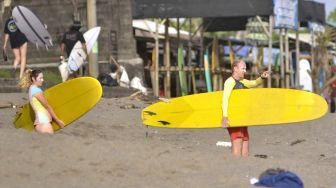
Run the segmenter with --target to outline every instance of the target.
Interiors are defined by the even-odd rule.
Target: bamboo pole
[[[155,96],[159,96],[159,38],[158,34],[159,36],[158,29],[158,21],[156,18],[155,23],[156,27],[155,36],[155,93],[154,91]]]
[[[300,47],[299,34],[300,22],[298,22],[298,29],[296,31],[296,88],[299,88],[300,84],[300,62],[299,64],[300,58]]]
[[[192,55],[191,57],[192,53],[192,18],[190,18],[188,19],[189,23],[189,31],[188,48],[188,66],[191,66],[192,60]],[[191,91],[191,86],[193,87],[192,90],[193,88],[193,93],[195,93],[196,87],[195,88],[194,83],[192,79],[196,79],[191,77],[196,75],[192,75],[188,74],[188,91]]]
[[[218,67],[218,41],[216,35],[213,40],[212,47],[212,61],[211,68],[213,84],[213,91],[217,91],[219,89],[218,84],[218,73],[217,75],[216,70]]]
[[[283,29],[280,29],[280,59],[279,57],[280,61],[280,77],[281,87],[284,87],[285,83],[284,85],[284,68],[283,53],[284,52],[283,47]]]
[[[272,61],[272,44],[273,40],[272,42],[273,26],[273,17],[271,14],[269,17],[269,32],[270,34],[268,47],[269,49],[268,59],[269,59],[268,67],[268,71],[272,72],[271,71]],[[267,88],[271,88],[271,83],[272,79],[270,75],[268,78]]]
[[[289,88],[290,84],[290,72],[289,55],[289,48],[288,33],[288,29],[285,29],[285,87],[288,88]]]
[[[317,88],[314,87],[319,85],[315,83],[317,82],[317,83],[319,82],[315,80],[319,80],[319,70],[315,70],[320,67],[318,66],[316,66],[315,63],[315,35],[312,31],[311,34],[311,38],[312,42],[311,49],[311,70],[313,74],[312,73],[313,85],[313,91],[317,91]]]
[[[202,21],[200,28],[200,63],[201,67],[204,67],[204,58],[203,60],[204,56],[204,31],[203,22],[203,18]]]
[[[232,48],[232,44],[230,40],[228,41],[229,49],[230,63],[232,65],[234,61],[234,53]]]
[[[175,83],[176,87],[175,87],[176,89],[176,96],[180,96],[181,91],[180,86],[179,74],[177,73],[175,77],[175,81],[176,85]],[[177,18],[177,46],[179,46],[180,42],[180,20],[181,19]],[[178,49],[177,47],[177,53],[175,54],[178,54]]]
[[[224,78],[223,78],[224,76],[222,72],[223,71],[220,71],[222,68],[219,60],[217,61],[219,61],[218,65],[219,77],[219,90],[223,90],[224,88]],[[219,49],[218,59],[219,59],[223,59],[221,58],[225,56],[224,47],[221,45],[220,44],[218,49]]]
[[[194,69],[192,69],[191,72],[191,76],[193,89],[193,93],[196,94],[197,92],[196,84],[195,73]]]
[[[156,88],[155,77],[155,73],[156,67],[155,69],[156,63],[155,64],[156,58],[156,47],[154,46],[152,50],[152,63],[150,67],[150,74],[152,87],[154,96],[156,96],[156,92],[155,94],[156,91],[155,86]]]
[[[169,19],[166,19],[165,26],[165,42],[164,59],[164,63],[167,68],[170,67],[170,42],[168,30],[169,28]],[[171,77],[171,73],[169,69],[167,69],[167,71],[165,75],[165,88],[164,86],[165,93],[165,97],[170,98],[171,96],[171,81],[170,83]]]

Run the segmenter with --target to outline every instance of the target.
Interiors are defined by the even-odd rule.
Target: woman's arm
[[[9,34],[5,33],[4,34],[4,42],[3,49],[6,50],[7,45],[9,38]]]
[[[65,125],[64,125],[63,121],[59,119],[55,113],[52,108],[49,104],[43,93],[44,92],[39,92],[34,95],[41,103],[46,109],[50,114],[51,116],[61,128],[64,128]]]

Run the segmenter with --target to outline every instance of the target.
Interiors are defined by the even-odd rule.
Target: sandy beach
[[[313,121],[277,126],[254,127],[249,129],[251,140],[251,155],[246,158],[238,158],[231,155],[230,148],[216,145],[217,141],[229,141],[229,135],[225,129],[164,129],[142,126],[140,114],[141,110],[153,102],[129,97],[121,98],[102,98],[95,108],[72,124],[53,135],[42,134],[14,128],[12,121],[16,111],[14,108],[0,108],[0,187],[23,188],[65,187],[69,188],[88,187],[143,187],[147,188],[166,187],[213,187],[255,187],[250,184],[250,179],[258,176],[264,171],[270,168],[281,168],[296,173],[308,188],[325,188],[336,187],[336,143],[335,139],[336,131],[336,114],[328,113],[320,119]],[[26,93],[0,93],[0,100],[12,102],[21,105],[27,101]]]

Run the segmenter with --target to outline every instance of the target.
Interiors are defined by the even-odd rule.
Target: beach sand
[[[327,113],[324,117],[314,121],[276,126],[253,127],[249,129],[251,141],[251,152],[249,157],[241,158],[232,156],[228,147],[216,146],[217,141],[230,141],[227,131],[223,129],[164,129],[142,126],[140,114],[143,107],[150,105],[151,101],[136,100],[128,97],[123,98],[102,98],[95,108],[72,124],[53,135],[42,134],[14,128],[12,121],[17,109],[11,108],[0,108],[0,187],[23,188],[65,187],[69,188],[104,187],[143,187],[148,188],[167,187],[209,187],[213,188],[226,187],[255,187],[249,183],[251,178],[256,177],[269,168],[281,168],[293,172],[299,176],[304,183],[305,187],[320,188],[336,187],[336,114]],[[0,100],[9,101],[21,105],[27,101],[26,93],[0,93]],[[268,158],[255,157],[260,155]]]

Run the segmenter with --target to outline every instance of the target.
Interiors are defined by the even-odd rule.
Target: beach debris
[[[259,182],[260,181],[256,178],[251,178],[250,180],[250,184],[253,185]]]
[[[141,92],[142,91],[138,91],[130,95],[130,97],[134,97],[140,94]]]
[[[105,73],[101,73],[100,75],[99,73],[97,80],[98,78],[98,80],[101,84],[101,85],[110,87],[117,86],[119,85],[116,79],[115,79],[110,75]]]
[[[269,157],[267,155],[261,154],[255,154],[254,157],[262,158],[263,159],[267,159]]]
[[[298,139],[296,140],[292,142],[291,142],[290,146],[291,146],[307,141],[304,139]]]
[[[217,141],[216,146],[228,147],[232,147],[232,143],[231,142],[223,141]]]
[[[143,86],[142,81],[139,77],[135,77],[131,80],[130,84],[131,88],[137,89],[141,91],[144,95],[147,95],[147,89]]]
[[[146,102],[146,104],[151,104],[155,103],[159,101],[157,97],[150,95],[146,95],[141,92],[141,91],[136,91],[136,92],[125,98],[129,98],[133,100],[142,101]]]
[[[119,85],[122,87],[129,88],[130,84],[130,81],[127,73],[125,68],[122,66],[120,66],[121,74],[120,81]]]
[[[126,104],[119,107],[122,109],[136,109],[139,107],[137,107],[133,104]]]
[[[15,108],[18,106],[12,103],[13,102],[5,101],[0,101],[0,108]]]
[[[170,99],[166,98],[159,97],[159,100],[164,102],[169,103],[170,101]]]

